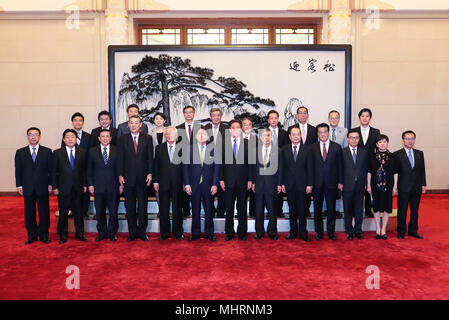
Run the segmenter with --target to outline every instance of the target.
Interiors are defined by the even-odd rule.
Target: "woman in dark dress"
[[[160,112],[158,112],[153,116],[153,121],[155,125],[156,126],[150,129],[148,134],[152,137],[154,150],[152,151],[155,151],[157,145],[161,144],[165,142],[165,126],[166,119],[164,114]],[[159,205],[159,195],[157,191],[156,193],[152,185],[150,191],[150,196],[154,196],[155,194],[158,205]],[[158,215],[159,217],[159,212]]]
[[[395,155],[388,150],[388,146],[389,140],[388,136],[382,134],[378,136],[374,153],[370,155],[368,173],[367,190],[371,195],[373,203],[374,215],[376,226],[376,239],[387,239],[386,230],[389,214],[392,213],[392,205],[393,195],[397,195],[397,185],[398,175],[395,171]],[[382,212],[382,226],[380,216]]]

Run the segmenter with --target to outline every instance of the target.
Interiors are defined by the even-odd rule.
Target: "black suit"
[[[100,145],[100,141],[98,140],[100,132],[102,129],[102,127],[98,127],[93,129],[90,135],[90,147],[98,146]],[[111,140],[110,144],[116,146],[117,144],[117,129],[111,126],[109,128],[111,139]]]
[[[397,228],[398,234],[405,234],[407,230],[406,222],[408,205],[410,208],[410,219],[408,227],[408,234],[416,234],[418,230],[418,212],[422,191],[422,187],[426,186],[426,179],[424,155],[422,151],[413,148],[414,167],[412,168],[408,155],[403,148],[394,153],[396,159],[398,178],[398,221]]]
[[[212,236],[214,232],[213,215],[212,209],[213,207],[213,198],[211,194],[211,189],[213,185],[219,187],[218,181],[220,176],[221,165],[215,160],[214,144],[210,143],[204,146],[203,157],[203,165],[201,165],[201,158],[198,144],[194,143],[191,147],[190,152],[184,159],[183,164],[183,180],[185,186],[189,185],[192,190],[191,198],[192,208],[192,236],[200,236],[201,230],[200,218],[201,204],[202,202],[205,213],[205,225],[204,230],[206,236]]]
[[[49,199],[48,186],[51,185],[51,169],[52,153],[51,149],[43,146],[39,146],[36,156],[35,162],[33,162],[29,146],[17,150],[15,156],[15,178],[17,187],[22,187],[24,199],[25,213],[25,224],[28,234],[29,239],[37,240],[38,234],[41,240],[48,239],[50,222],[49,209]],[[36,204],[37,202],[39,217],[39,226],[36,220]]]
[[[118,228],[118,213],[117,213],[119,190],[118,171],[118,150],[116,146],[110,145],[109,148],[109,153],[106,164],[103,157],[104,146],[99,146],[93,147],[89,150],[88,159],[88,172],[87,174],[88,186],[94,186],[94,196],[98,233],[100,237],[112,237],[116,235]],[[109,222],[106,218],[106,207],[109,211]]]
[[[269,222],[267,228],[267,232],[270,237],[273,237],[277,235],[277,216],[275,210],[275,202],[277,198],[277,189],[279,178],[278,174],[280,154],[280,150],[273,144],[266,160],[262,143],[259,143],[257,153],[257,160],[256,165],[253,166],[254,169],[253,178],[255,185],[255,213],[256,217],[255,226],[257,236],[261,237],[265,234],[264,223],[264,209],[266,205],[269,217]],[[264,165],[265,160],[268,162]]]
[[[169,216],[170,200],[172,204],[172,217],[173,223],[172,232],[177,239],[183,235],[183,218],[181,210],[183,187],[182,156],[182,149],[181,144],[176,144],[175,148],[173,152],[172,162],[170,163],[168,142],[166,142],[157,146],[155,152],[154,178],[153,182],[154,184],[159,183],[159,194],[160,208],[159,212],[160,218],[160,234],[162,238],[168,238],[170,235],[170,220]]]
[[[317,142],[318,139],[316,127],[313,126],[309,124],[307,124],[307,131],[306,140],[305,142],[301,141],[301,144],[310,145]],[[290,132],[293,127],[300,128],[299,124],[297,122],[296,124],[289,127],[288,130],[288,134],[290,134]]]
[[[74,152],[74,167],[72,168],[66,147],[55,150],[53,154],[52,168],[52,179],[53,189],[58,189],[59,192],[58,197],[59,215],[58,228],[58,233],[62,239],[67,239],[68,231],[68,220],[67,220],[69,209],[71,209],[75,224],[76,235],[81,236],[84,231],[84,223],[82,210],[83,192],[83,188],[87,186],[86,170],[87,164],[87,155],[85,150],[75,145]]]
[[[327,150],[327,156],[325,162],[323,159],[320,146],[323,142],[318,142],[312,145],[311,148],[314,165],[314,186],[313,191],[314,203],[314,212],[315,230],[317,234],[322,236],[324,232],[323,227],[322,213],[323,199],[325,198],[327,206],[328,215],[327,220],[327,232],[330,237],[334,235],[335,229],[335,207],[338,185],[343,183],[342,149],[340,145],[329,140],[329,150]]]
[[[252,155],[256,156],[257,149],[257,145],[260,143],[258,137],[258,136],[254,129],[250,134],[247,139],[248,140],[249,154]],[[247,196],[249,208],[249,216],[254,217],[256,216],[256,199],[255,194],[252,189],[248,190],[247,191]]]
[[[273,141],[275,140],[272,132],[273,144],[273,145],[277,147],[278,148],[278,152],[280,152],[282,148],[286,145],[290,144],[289,133],[279,127],[278,126],[277,141]],[[283,217],[283,206],[284,196],[285,194],[281,192],[281,193],[275,195],[274,210],[275,214],[280,217]],[[271,129],[273,128],[269,127],[271,131]]]
[[[358,147],[356,149],[356,163],[354,164],[352,152],[353,147],[346,147],[342,150],[343,170],[343,195],[344,213],[345,229],[348,235],[361,234],[362,232],[363,216],[363,195],[367,182],[368,160],[368,153],[365,149]],[[353,217],[355,220],[355,224],[353,228],[352,221]]]
[[[230,137],[225,139],[223,145],[224,163],[222,167],[221,177],[220,181],[224,181],[225,187],[226,218],[225,223],[225,231],[227,236],[232,238],[235,234],[234,225],[234,207],[236,197],[237,199],[238,226],[237,231],[239,238],[246,237],[247,229],[247,201],[246,194],[248,182],[252,180],[252,174],[253,170],[252,165],[249,164],[248,141],[241,136],[237,154],[237,160],[234,156],[233,149],[234,140]]]
[[[212,125],[211,123],[206,125],[205,128],[207,131],[210,138],[209,141],[214,143],[215,147],[215,150],[220,150],[220,153],[223,149],[223,143],[225,136],[226,131],[230,127],[226,124],[220,122],[218,130],[216,142],[214,139]],[[224,217],[225,211],[225,198],[223,190],[219,186],[216,194],[217,200],[217,208],[212,208],[216,213],[217,217]],[[219,156],[217,160],[220,164],[224,162],[223,154],[220,154],[215,156]]]
[[[146,181],[147,175],[153,173],[153,149],[152,138],[147,134],[140,132],[137,141],[137,154],[135,151],[132,133],[122,135],[118,141],[118,175],[123,177],[125,181],[124,186],[125,200],[125,204],[127,216],[129,236],[133,239],[137,237],[145,237],[146,230],[148,223],[148,187]],[[138,205],[136,216],[136,196]]]
[[[370,125],[370,128],[368,136],[366,143],[363,142],[363,140],[361,130],[361,126],[354,128],[358,133],[359,131],[360,138],[358,146],[368,151],[368,154],[373,154],[376,147],[376,142],[377,138],[380,134],[380,130],[372,127]],[[371,196],[365,189],[365,195],[364,193],[365,198],[364,202],[365,214],[369,214],[371,212],[372,206]]]
[[[303,238],[307,238],[306,203],[306,187],[309,186],[314,187],[314,179],[313,170],[314,166],[310,146],[307,146],[300,144],[296,161],[294,159],[293,153],[294,149],[291,143],[282,148],[281,153],[279,179],[279,185],[284,185],[286,189],[288,203],[289,207],[290,225],[290,235],[297,238],[298,234]],[[299,229],[298,226],[298,218],[299,220]]]

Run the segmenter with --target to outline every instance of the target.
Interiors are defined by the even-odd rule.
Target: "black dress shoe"
[[[276,216],[279,218],[285,218],[285,217],[284,213],[280,213]]]
[[[243,237],[238,236],[239,240],[246,240],[246,236],[241,236]]]
[[[167,236],[167,237],[160,236],[158,239],[162,241],[162,240],[166,240],[170,237]]]
[[[225,215],[223,214],[218,214],[217,212],[216,218],[225,218]]]
[[[28,238],[26,242],[25,240],[25,245],[30,244],[38,240],[36,239]]]
[[[364,239],[363,238],[363,235],[360,233],[356,233],[355,236],[357,238],[360,240]]]
[[[234,237],[235,236],[226,235],[225,241],[229,241],[233,239]]]
[[[184,240],[184,236],[182,235],[178,237],[177,236],[177,240],[181,240],[179,241]]]
[[[328,213],[327,210],[325,211],[323,211],[322,214],[323,217],[327,217]]]
[[[311,242],[311,240],[308,236],[302,237],[304,236],[300,236],[300,240],[301,239],[306,242]]]
[[[146,234],[145,234],[141,236],[140,235],[140,239],[145,242],[148,241],[149,241],[149,240]]]
[[[134,241],[135,239],[135,237],[131,236],[130,235],[127,239],[128,242]]]
[[[60,238],[59,243],[59,244],[63,244],[67,242],[67,238]]]
[[[296,238],[297,236],[290,234],[284,238],[287,240],[292,240]]]
[[[83,242],[86,242],[87,240],[83,234],[82,234],[78,236],[75,236],[76,239]]]
[[[323,235],[321,234],[317,234],[315,237],[316,240],[321,240],[323,237]]]
[[[343,214],[338,211],[336,211],[336,218],[339,219],[343,218]]]
[[[415,233],[408,233],[408,237],[409,236],[419,239],[424,239],[423,236],[419,235],[421,234]]]
[[[263,236],[257,235],[254,237],[254,239],[259,240],[263,238]]]
[[[405,238],[404,234],[398,234],[397,238],[398,236],[398,239],[404,239]]]
[[[376,239],[381,239],[381,235],[377,233],[376,233],[374,237]]]
[[[278,240],[278,238],[275,234],[275,236],[269,236],[270,239],[274,240]]]
[[[348,240],[353,240],[354,236],[352,234],[348,234],[347,237]]]
[[[329,239],[335,241],[336,239],[335,235],[331,234],[333,235],[328,235]]]
[[[48,238],[42,238],[41,241],[42,242],[47,244],[51,242],[52,241]]]
[[[196,235],[195,236],[191,236],[189,237],[189,241],[192,241],[200,239],[200,236]]]
[[[373,216],[375,215],[371,212],[373,211],[368,211],[370,212],[365,212],[365,216],[371,218],[375,217]]]
[[[307,210],[306,215],[307,218],[311,218],[312,216],[309,210]]]
[[[113,235],[115,236],[111,236],[109,237],[110,241],[114,242],[117,241],[117,236]]]
[[[211,235],[213,236],[206,236],[206,240],[207,239],[212,242],[216,241],[217,240],[215,236]]]
[[[384,233],[381,237],[381,239],[386,240],[387,240],[387,235],[385,234]]]

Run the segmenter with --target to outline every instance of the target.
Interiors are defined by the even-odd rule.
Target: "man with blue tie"
[[[40,128],[32,127],[27,130],[27,137],[29,145],[16,151],[15,158],[15,172],[16,184],[18,193],[24,197],[25,215],[25,224],[28,235],[28,239],[24,244],[29,244],[37,241],[38,236],[43,243],[49,243],[49,228],[50,224],[49,207],[49,194],[52,190],[51,181],[51,168],[52,150],[39,144],[41,133]],[[38,207],[39,225],[36,220],[36,203]]]
[[[220,172],[220,166],[215,159],[215,152],[213,143],[206,144],[209,138],[206,130],[202,128],[197,131],[196,138],[197,143],[192,144],[190,151],[183,153],[184,158],[183,163],[183,179],[186,193],[191,197],[192,209],[192,227],[191,231],[192,235],[189,239],[192,241],[200,238],[201,228],[200,218],[201,204],[203,204],[204,211],[205,225],[204,229],[206,238],[211,241],[216,241],[214,234],[214,227],[212,209],[213,203],[213,197],[217,191],[218,183]]]
[[[408,208],[410,205],[410,219],[408,227],[408,235],[420,239],[424,239],[418,232],[418,212],[421,196],[426,190],[426,178],[424,157],[423,152],[414,148],[416,135],[412,130],[408,130],[402,133],[403,145],[404,147],[394,153],[397,158],[398,188],[398,219],[397,230],[399,239],[403,239],[407,229],[406,221]]]
[[[84,236],[84,223],[82,211],[82,196],[87,190],[86,167],[87,163],[85,150],[77,146],[77,132],[72,129],[66,129],[63,134],[63,138],[65,147],[55,150],[53,155],[52,168],[52,185],[54,194],[58,196],[59,218],[57,231],[60,237],[59,243],[62,244],[66,242],[68,238],[68,213],[70,209],[74,218],[76,233],[75,238],[81,241],[88,241]]]

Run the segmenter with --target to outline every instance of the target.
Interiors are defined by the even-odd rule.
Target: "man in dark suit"
[[[410,206],[410,219],[408,227],[408,235],[420,239],[424,239],[418,232],[418,212],[421,196],[426,190],[426,178],[424,157],[423,152],[414,148],[416,135],[412,130],[407,130],[402,135],[404,148],[399,150],[394,153],[397,158],[398,186],[398,219],[397,230],[399,239],[403,239],[407,229],[406,223],[408,206]]]
[[[212,210],[213,206],[213,197],[217,191],[220,174],[220,165],[215,160],[214,143],[207,144],[209,138],[206,129],[198,129],[196,137],[196,143],[193,143],[189,152],[182,153],[186,155],[183,162],[183,177],[186,193],[191,197],[192,209],[192,227],[190,240],[196,240],[200,238],[201,228],[200,212],[202,202],[204,210],[205,225],[204,229],[206,238],[212,241],[216,241],[214,234],[214,226]]]
[[[271,133],[272,143],[274,147],[278,148],[278,153],[285,145],[290,144],[289,135],[286,131],[279,127],[279,113],[275,110],[270,110],[267,115],[267,120],[269,125],[269,129]],[[285,194],[281,191],[280,193],[276,194],[275,198],[274,207],[274,211],[277,216],[283,218],[285,217],[283,213],[283,203]]]
[[[354,238],[354,234],[359,239],[363,239],[362,233],[363,215],[363,195],[367,182],[368,160],[368,153],[364,148],[358,147],[360,136],[359,132],[353,129],[347,133],[347,139],[349,146],[344,148],[342,151],[343,169],[343,196],[345,229],[347,233],[347,237],[350,241]],[[352,221],[354,217],[355,225],[353,226]]]
[[[255,154],[257,150],[258,140],[258,133],[254,130],[252,121],[249,117],[245,117],[242,121],[243,138],[248,141],[249,153],[251,154]],[[255,210],[256,206],[255,195],[252,189],[247,190],[247,198],[249,202],[249,217],[256,217]]]
[[[200,121],[194,121],[195,113],[195,107],[188,105],[183,108],[183,114],[185,122],[177,126],[176,125],[178,139],[178,143],[181,143],[183,148],[186,150],[189,150],[195,139],[197,132],[201,127]],[[190,196],[185,193],[182,193],[182,213],[183,217],[188,217],[190,214]]]
[[[149,241],[146,232],[148,221],[148,187],[151,183],[153,170],[153,149],[152,138],[148,135],[141,132],[142,123],[139,116],[135,115],[129,118],[129,123],[130,133],[120,136],[118,143],[118,172],[120,185],[124,187],[126,212],[128,223],[128,228],[129,234],[128,241],[132,241],[138,237],[143,241]],[[136,214],[136,197],[138,205]]]
[[[353,128],[360,133],[360,138],[358,146],[363,148],[370,154],[374,153],[376,145],[377,138],[380,134],[380,130],[370,126],[370,122],[372,117],[372,111],[368,108],[364,108],[359,111],[358,115],[360,123],[360,127]],[[373,217],[371,200],[371,196],[365,189],[365,206],[364,204],[365,212],[366,217]]]
[[[264,223],[264,208],[267,208],[269,219],[267,230],[268,236],[273,240],[277,240],[277,216],[275,213],[275,206],[276,196],[281,192],[281,188],[278,184],[279,149],[272,144],[272,139],[271,131],[267,128],[260,130],[260,137],[261,143],[258,144],[257,153],[256,165],[253,166],[254,170],[253,176],[254,184],[252,185],[252,189],[255,194],[255,207],[256,219],[255,224],[256,234],[255,239],[259,240],[263,238],[265,232]]]
[[[120,136],[130,133],[129,120],[117,125],[117,138],[118,140]],[[127,112],[128,120],[132,116],[139,116],[140,118],[139,111],[139,106],[135,104],[132,104],[127,107]],[[141,132],[145,134],[148,134],[148,128],[146,124],[142,122],[141,128]]]
[[[16,151],[15,158],[15,177],[17,190],[20,195],[24,197],[25,215],[25,224],[28,234],[28,238],[25,244],[29,244],[37,241],[38,236],[43,243],[50,243],[49,236],[50,217],[49,208],[49,194],[52,190],[51,181],[51,170],[52,150],[39,144],[41,133],[40,128],[32,127],[27,130],[27,137],[29,145]],[[36,215],[36,203],[38,207],[39,223],[37,225]]]
[[[286,239],[291,240],[299,236],[302,239],[307,242],[311,242],[307,232],[306,203],[306,194],[310,194],[314,185],[313,164],[310,147],[301,143],[301,130],[297,127],[290,129],[290,136],[291,144],[286,145],[281,149],[281,153],[279,169],[279,180],[278,184],[282,187],[283,192],[287,194],[287,198],[289,207],[290,227],[290,232]]]
[[[160,222],[160,240],[164,240],[170,238],[170,220],[169,215],[170,201],[172,205],[172,231],[176,239],[180,240],[184,240],[183,231],[183,218],[181,210],[181,202],[183,189],[182,155],[185,149],[188,152],[189,145],[186,146],[176,142],[177,140],[177,130],[171,126],[165,129],[165,142],[157,146],[155,151],[154,180],[153,182],[155,191],[159,193],[159,198],[160,206],[159,210]]]
[[[318,139],[317,134],[317,129],[313,126],[308,123],[309,114],[308,112],[308,108],[304,107],[305,106],[301,106],[297,108],[297,112],[296,116],[298,121],[298,123],[289,127],[288,130],[289,134],[293,127],[298,127],[301,131],[301,145],[310,145],[317,142]],[[311,217],[310,211],[310,207],[312,200],[312,193],[306,195],[306,216]]]
[[[115,128],[111,125],[112,121],[112,120],[111,116],[109,112],[105,110],[102,110],[98,115],[98,119],[100,126],[96,128],[94,128],[91,132],[90,143],[90,147],[98,146],[100,145],[99,136],[100,132],[104,129],[109,131],[111,136],[111,140],[110,144],[116,146],[117,142],[117,129]]]
[[[325,123],[320,123],[317,127],[319,142],[311,145],[311,149],[314,165],[314,185],[313,189],[314,205],[314,219],[315,223],[316,239],[319,240],[323,238],[323,223],[322,214],[323,200],[325,196],[328,211],[327,224],[327,232],[329,239],[336,240],[335,233],[335,219],[336,221],[335,208],[336,198],[338,189],[343,190],[343,177],[342,154],[341,146],[337,143],[330,141],[329,136],[329,126]]]
[[[119,185],[118,176],[118,151],[116,146],[111,145],[111,132],[106,129],[101,129],[98,139],[101,145],[90,148],[88,155],[88,172],[87,176],[89,191],[94,196],[97,224],[98,236],[96,241],[100,241],[108,238],[112,241],[118,240],[116,235],[118,228],[118,215],[117,211],[119,194],[123,191],[123,187]],[[109,211],[109,221],[107,221],[106,214],[106,207]]]
[[[226,213],[225,228],[226,236],[225,240],[228,241],[233,239],[235,235],[234,224],[234,210],[235,200],[237,197],[237,203],[238,225],[237,232],[240,240],[246,240],[247,226],[247,204],[246,191],[252,187],[253,180],[252,175],[253,169],[250,163],[250,157],[248,151],[248,141],[242,138],[242,123],[238,120],[231,120],[229,134],[227,132],[223,146],[223,152],[225,161],[222,167],[220,186],[225,193]]]
[[[87,168],[87,155],[85,150],[81,148],[76,144],[77,138],[77,132],[72,129],[66,129],[63,134],[63,138],[65,146],[54,151],[52,165],[52,183],[54,195],[58,195],[59,218],[57,231],[60,237],[59,243],[62,244],[66,242],[68,237],[68,213],[71,208],[74,221],[76,231],[75,238],[81,241],[88,241],[84,236],[84,222],[82,210],[83,193],[85,193],[87,189],[86,166]]]
[[[225,131],[230,127],[221,121],[222,117],[222,112],[220,108],[215,107],[210,109],[210,115],[211,123],[206,125],[205,128],[207,131],[210,138],[210,142],[214,142],[214,150],[219,151],[218,153],[221,155],[222,147],[225,135]],[[225,218],[225,199],[223,190],[219,187],[216,194],[217,200],[217,207],[213,208],[214,214],[218,218]],[[220,164],[224,162],[224,158],[218,158],[216,153],[216,161]]]

